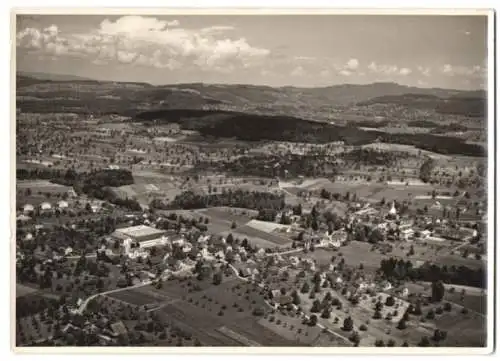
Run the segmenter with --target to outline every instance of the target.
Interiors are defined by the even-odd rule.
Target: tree
[[[431,158],[429,158],[421,165],[420,169],[419,176],[422,181],[426,183],[430,181],[432,171],[435,165],[435,161]]]
[[[353,331],[349,339],[354,345],[356,348],[359,345],[360,341],[361,340],[358,332]]]
[[[321,315],[322,318],[326,319],[330,318],[331,314],[330,309],[327,307],[325,307],[322,312]]]
[[[313,288],[310,292],[309,297],[309,299],[315,299],[316,295],[315,291]]]
[[[385,304],[386,306],[390,306],[390,307],[394,306],[395,302],[395,300],[393,296],[388,296],[390,297],[387,297]]]
[[[379,339],[376,340],[374,345],[377,347],[384,347],[385,345],[384,341]]]
[[[382,315],[380,311],[379,310],[375,310],[375,312],[373,316],[373,319],[381,319],[382,317]]]
[[[418,315],[422,315],[421,303],[419,302],[417,302],[413,310],[413,314]]]
[[[394,347],[395,345],[395,341],[392,339],[390,339],[387,343],[387,347]]]
[[[398,329],[402,330],[406,329],[407,326],[404,317],[400,319],[397,326]]]
[[[438,282],[434,281],[436,282],[432,282],[431,288],[432,290],[431,301],[434,302],[440,302],[443,298],[445,293],[445,289],[444,284],[440,281]]]
[[[296,290],[294,290],[292,294],[292,303],[296,305],[300,305],[301,301],[300,297]]]
[[[222,273],[220,272],[218,272],[213,275],[213,283],[214,285],[218,285],[221,284],[222,280]]]
[[[300,292],[304,294],[309,292],[310,291],[310,287],[308,283],[306,282],[305,282],[302,287]]]
[[[452,306],[450,302],[446,302],[444,305],[444,311],[449,312],[452,310]]]
[[[422,347],[428,347],[430,346],[430,342],[427,336],[423,336],[417,346]]]
[[[371,232],[370,233],[369,238],[369,242],[374,244],[377,243],[382,242],[384,239],[384,237],[382,233],[379,229],[375,229]]]
[[[237,225],[235,221],[233,221],[231,225],[231,229],[233,229],[237,228]]]
[[[353,321],[351,317],[346,317],[348,318],[344,319],[343,326],[343,330],[346,331],[352,331],[353,327]]]
[[[309,325],[311,326],[315,326],[317,323],[318,319],[316,315],[312,315],[309,320]]]
[[[436,342],[440,342],[440,341],[445,339],[447,335],[447,333],[446,331],[442,331],[438,329],[437,328],[434,332],[432,339]]]
[[[435,314],[433,310],[429,310],[426,316],[427,319],[432,320],[435,318]]]
[[[311,308],[311,311],[309,312],[316,313],[320,312],[320,308],[321,304],[319,300],[314,300],[313,304]]]
[[[91,203],[86,203],[85,208],[86,211],[90,213],[92,212],[92,208],[90,204]]]
[[[407,341],[404,341],[404,342],[401,347],[409,347],[409,345]]]

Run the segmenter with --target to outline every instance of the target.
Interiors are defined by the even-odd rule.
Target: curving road
[[[104,295],[108,295],[117,292],[138,288],[152,284],[154,282],[152,280],[139,283],[138,284],[122,288],[118,288],[111,290],[106,291],[92,295],[85,299],[79,307],[78,306],[77,312],[81,314],[87,307],[89,302],[99,296]],[[161,280],[164,280],[167,276],[172,275],[189,270],[194,269],[194,265],[189,267],[183,268],[177,271],[169,272],[168,275],[163,275]]]
[[[82,302],[77,311],[78,313],[82,314],[88,305],[89,302],[99,296],[106,295],[113,293],[132,289],[142,287],[147,285],[152,284],[152,281],[148,281],[134,285],[122,288],[119,288],[102,292],[90,296]]]

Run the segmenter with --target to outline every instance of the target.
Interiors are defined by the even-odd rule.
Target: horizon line
[[[48,72],[43,72],[16,70],[16,76],[18,75],[25,76],[40,80],[57,82],[80,81],[108,82],[115,83],[145,84],[154,87],[197,84],[213,86],[244,86],[265,87],[275,89],[291,88],[304,89],[323,89],[341,86],[366,86],[378,84],[392,84],[408,88],[439,90],[444,90],[462,92],[475,92],[482,91],[488,93],[487,89],[476,88],[474,89],[462,89],[438,87],[421,87],[413,85],[409,85],[401,84],[395,81],[378,81],[367,83],[340,83],[328,85],[314,86],[303,86],[287,84],[287,85],[274,86],[265,84],[249,83],[222,83],[218,82],[214,83],[202,82],[180,82],[155,84],[145,81],[132,81],[124,80],[102,79],[98,79],[66,73]],[[36,74],[44,75],[63,76],[78,78],[81,79],[65,80],[57,80],[36,78]]]

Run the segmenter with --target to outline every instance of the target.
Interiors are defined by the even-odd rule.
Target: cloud
[[[180,25],[180,22],[178,20],[174,20],[172,21],[167,21],[166,24],[167,26],[172,27],[176,27]]]
[[[399,73],[399,68],[395,65],[380,65],[374,62],[371,62],[368,67],[369,70],[374,73],[378,73],[387,75],[391,75]]]
[[[318,59],[314,57],[306,56],[294,56],[293,59],[293,61],[295,61],[303,63],[313,63],[318,61]]]
[[[327,77],[331,76],[331,72],[327,69],[325,69],[321,71],[320,74],[323,77]]]
[[[348,61],[345,67],[350,70],[356,70],[359,66],[359,62],[358,60],[353,58]]]
[[[478,65],[470,66],[462,66],[458,65],[444,64],[441,70],[446,76],[467,76],[477,78],[482,78],[486,77],[487,72],[486,68]]]
[[[299,65],[300,66],[295,67],[291,73],[292,76],[296,76],[297,77],[305,75],[305,71],[303,67]]]
[[[199,31],[204,34],[213,34],[220,33],[228,31],[234,30],[234,27],[230,26],[216,25],[214,26],[203,28]]]
[[[423,75],[426,77],[429,77],[431,71],[429,67],[417,66],[417,70]]]
[[[177,69],[183,66],[195,66],[208,71],[220,71],[224,72],[235,67],[249,67],[262,64],[270,54],[270,50],[250,45],[245,38],[230,38],[226,36],[219,36],[221,32],[233,30],[233,27],[220,25],[199,29],[182,29],[178,20],[160,20],[154,17],[134,16],[124,16],[113,21],[106,19],[101,22],[99,26],[84,33],[62,33],[55,24],[44,29],[26,28],[18,32],[16,38],[18,48],[22,50],[31,51],[53,56],[74,56],[87,59],[94,64],[111,64],[116,63],[155,67],[162,69]]]
[[[345,76],[349,76],[353,73],[352,72],[346,69],[342,70],[338,73],[341,75]]]
[[[405,67],[401,67],[401,68],[396,65],[384,64],[376,64],[378,63],[372,61],[368,66],[368,70],[373,73],[390,76],[390,75],[395,76],[399,75],[400,76],[406,76],[412,73],[412,69]]]

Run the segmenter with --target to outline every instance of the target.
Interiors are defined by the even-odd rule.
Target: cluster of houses
[[[84,209],[96,213],[100,212],[103,208],[103,202],[101,201],[94,200],[84,203],[78,201],[68,200],[60,200],[52,204],[50,201],[45,201],[36,206],[30,203],[27,203],[23,205],[17,215],[16,220],[21,221],[30,221],[34,215],[51,215],[56,213],[75,212]]]

